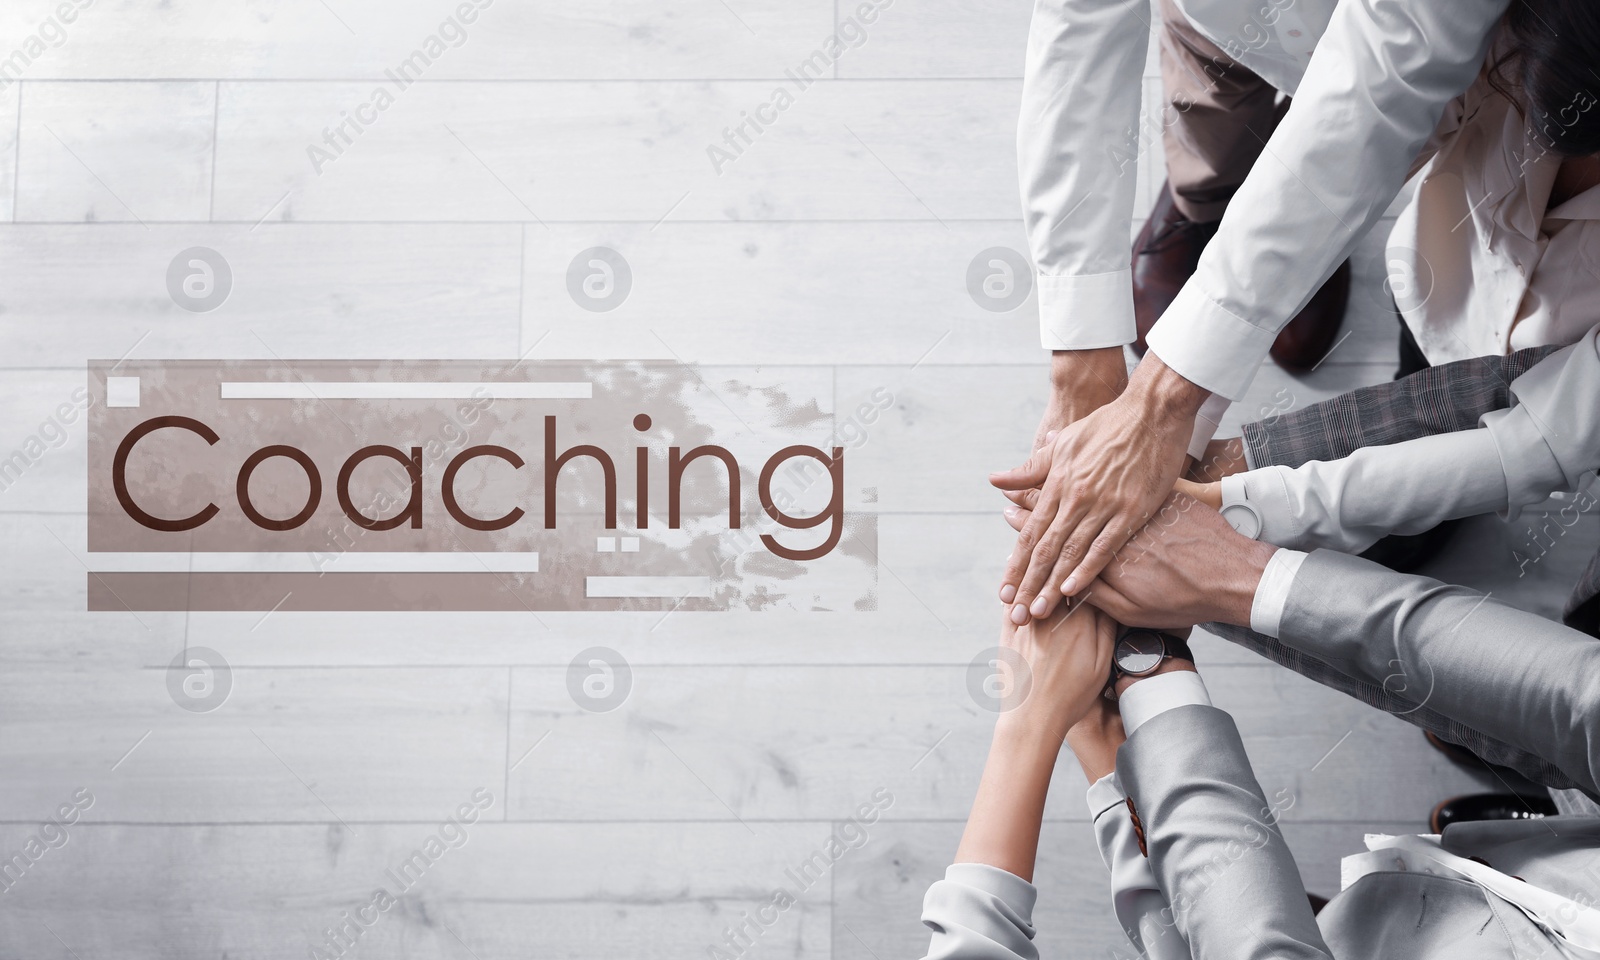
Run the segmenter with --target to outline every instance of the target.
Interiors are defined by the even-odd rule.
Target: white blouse
[[[1398,217],[1388,240],[1385,260],[1389,286],[1404,319],[1431,365],[1477,356],[1500,355],[1533,346],[1573,343],[1600,319],[1600,187],[1592,188],[1551,209],[1548,203],[1562,159],[1541,143],[1528,119],[1482,75],[1464,94],[1451,102],[1418,162],[1426,161],[1414,179],[1415,192]]]

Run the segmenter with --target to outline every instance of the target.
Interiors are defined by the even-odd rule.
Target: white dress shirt
[[[1387,243],[1386,266],[1395,301],[1424,355],[1432,365],[1476,356],[1503,355],[1525,347],[1573,343],[1600,318],[1600,187],[1594,187],[1552,206],[1549,200],[1563,160],[1539,139],[1532,115],[1496,92],[1485,74],[1449,106],[1423,155],[1427,160],[1410,201],[1399,215]]]
[[[1167,365],[1216,396],[1239,399],[1282,326],[1297,313],[1385,211],[1448,102],[1466,89],[1477,73],[1506,0],[1178,0],[1192,24],[1224,51],[1295,99],[1204,252],[1198,270],[1148,337],[1149,346]],[[1127,225],[1132,217],[1142,72],[1150,29],[1149,0],[1037,0],[1029,34],[1018,142],[1025,222],[1038,277],[1042,345],[1050,349],[1084,349],[1129,343],[1135,338]]]
[[[1480,428],[1360,449],[1340,460],[1308,463],[1296,468],[1269,465],[1222,480],[1222,514],[1242,535],[1303,551],[1322,547],[1357,553],[1389,533],[1416,534],[1448,519],[1495,511],[1510,519],[1524,507],[1546,501],[1553,493],[1579,491],[1600,466],[1600,328],[1592,328],[1581,340],[1545,358],[1510,384],[1518,405],[1484,415]],[[1562,521],[1596,505],[1585,492],[1558,513]]]

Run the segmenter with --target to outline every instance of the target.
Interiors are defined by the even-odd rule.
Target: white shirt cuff
[[[1229,399],[1219,394],[1212,394],[1202,405],[1197,414],[1188,451],[1189,455],[1199,461],[1203,461],[1206,447],[1213,438],[1220,426],[1221,421],[1231,404]]]
[[[1114,770],[1089,785],[1086,796],[1091,819],[1097,819],[1100,815],[1113,808],[1125,806],[1126,794]]]
[[[1132,282],[1131,269],[1102,274],[1070,276],[1037,276],[1042,347],[1051,350],[1084,350],[1120,346],[1136,340],[1136,326],[1132,298]]]
[[[1139,726],[1161,713],[1182,706],[1195,704],[1210,706],[1211,702],[1204,683],[1196,671],[1180,670],[1139,680],[1133,683],[1119,696],[1118,703],[1126,735],[1131,737]]]
[[[1166,365],[1192,383],[1231,400],[1241,399],[1276,337],[1276,331],[1256,326],[1226,310],[1203,293],[1195,277],[1191,277],[1145,339],[1151,352],[1155,352]]]
[[[1253,601],[1250,618],[1250,626],[1253,631],[1275,638],[1279,636],[1282,616],[1295,578],[1307,555],[1303,552],[1287,549],[1279,549],[1269,560],[1260,579]]]

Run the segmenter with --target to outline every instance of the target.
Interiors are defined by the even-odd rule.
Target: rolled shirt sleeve
[[[1042,346],[1056,351],[1116,347],[1135,340],[1128,231],[1133,211],[1142,76],[1150,32],[1149,0],[1035,0],[1027,47],[1017,145],[1025,226],[1037,274]]]
[[[1197,270],[1146,339],[1150,347],[1168,366],[1198,386],[1237,401],[1281,328],[1296,314],[1378,219],[1401,186],[1411,162],[1430,137],[1447,103],[1469,85],[1480,69],[1495,26],[1508,4],[1505,0],[1455,0],[1449,4],[1419,0],[1345,0],[1338,5],[1296,91],[1293,104],[1230,204],[1217,234],[1206,247]]]
[[[1522,507],[1544,500],[1554,490],[1574,491],[1587,484],[1600,466],[1600,327],[1592,329],[1578,341],[1550,355],[1513,380],[1510,390],[1519,402],[1513,408],[1484,415],[1481,421],[1497,443],[1505,472],[1508,495],[1507,513],[1513,516]]]
[[[1000,868],[980,863],[958,863],[948,866],[944,878],[934,883],[925,894],[922,921],[933,933],[925,960],[1037,960],[1039,954],[1033,940],[1035,933],[1031,916],[1038,892],[1032,884]]]

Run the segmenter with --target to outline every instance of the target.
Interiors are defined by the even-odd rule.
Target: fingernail
[[[1075,576],[1070,576],[1061,586],[1061,591],[1063,595],[1072,595],[1076,586],[1076,580]]]
[[[1002,587],[1000,591],[1000,598],[1003,603],[1010,603],[1015,599],[1016,593],[1016,588],[1012,585],[1007,584]]]
[[[1029,614],[1027,608],[1020,604],[1016,604],[1012,609],[1011,618],[1013,623],[1020,626],[1028,624],[1029,618]]]
[[[1018,512],[1018,507],[1014,506],[1009,506],[1004,509],[1004,515],[1009,518],[1015,517]]]
[[[1040,596],[1034,602],[1030,611],[1034,617],[1041,617],[1045,616],[1048,610],[1048,605],[1045,597]]]

